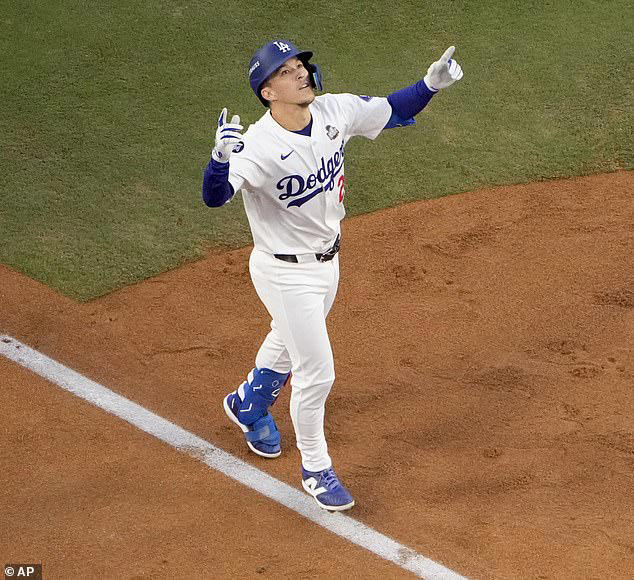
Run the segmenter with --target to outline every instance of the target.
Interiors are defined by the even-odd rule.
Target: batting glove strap
[[[231,150],[223,147],[214,147],[211,157],[213,161],[219,164],[228,166],[230,154],[231,154]]]

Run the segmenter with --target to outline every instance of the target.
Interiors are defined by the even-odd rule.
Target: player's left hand
[[[451,58],[455,50],[455,46],[450,46],[444,53],[439,60],[431,64],[423,80],[430,90],[435,91],[448,87],[458,80],[462,79],[463,73],[459,64]]]

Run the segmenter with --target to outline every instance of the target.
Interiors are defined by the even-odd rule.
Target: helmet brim
[[[265,78],[260,85],[258,89],[261,89],[263,85],[267,82],[269,78],[275,74],[286,62],[292,58],[297,58],[304,63],[306,63],[311,59],[313,55],[313,51],[304,51],[296,54],[292,54]]]

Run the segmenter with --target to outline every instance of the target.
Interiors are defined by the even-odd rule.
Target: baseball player
[[[374,139],[385,129],[414,124],[414,118],[440,89],[446,88],[462,77],[462,69],[453,58],[453,45],[430,67],[423,79],[386,97],[314,93],[323,89],[320,68],[311,62],[312,52],[301,51],[289,40],[275,40],[260,48],[251,59],[248,70],[251,88],[268,111],[243,134],[238,114],[229,121],[226,107],[220,114],[212,155],[203,178],[203,200],[208,207],[220,207],[241,191],[254,242],[248,266],[255,290],[271,316],[271,329],[256,355],[254,367],[240,386],[224,398],[224,410],[231,421],[241,428],[250,450],[263,457],[272,458],[281,455],[280,434],[269,410],[290,378],[291,389],[290,412],[302,461],[302,485],[321,508],[336,511],[350,509],[355,501],[334,472],[324,433],[325,402],[335,379],[334,361],[325,321],[335,298],[339,277],[340,223],[345,214],[345,144],[356,135]]]

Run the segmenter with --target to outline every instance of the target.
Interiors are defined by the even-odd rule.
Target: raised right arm
[[[229,181],[229,160],[232,152],[240,150],[244,145],[240,131],[243,129],[238,115],[233,116],[230,123],[226,123],[227,109],[223,108],[219,118],[215,139],[215,145],[212,151],[211,159],[204,173],[202,192],[202,198],[207,207],[219,207],[223,205],[233,197],[235,190]]]
[[[235,192],[229,180],[229,162],[221,163],[212,158],[207,166],[204,175],[202,189],[202,198],[205,204],[209,207],[220,207],[226,203],[234,196]]]

